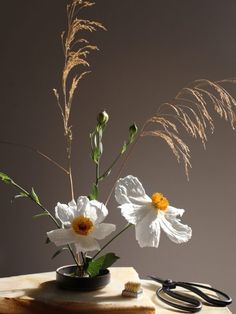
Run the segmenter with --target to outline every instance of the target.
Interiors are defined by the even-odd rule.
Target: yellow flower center
[[[164,197],[162,193],[157,192],[152,195],[152,203],[157,209],[165,211],[169,205],[169,201]]]
[[[72,224],[72,229],[73,229],[75,233],[86,236],[91,233],[91,232],[93,229],[93,222],[88,218],[81,215],[73,219]]]

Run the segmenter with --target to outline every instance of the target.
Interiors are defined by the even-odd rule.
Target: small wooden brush
[[[126,297],[130,297],[137,298],[141,296],[143,292],[143,289],[141,287],[141,283],[139,282],[134,282],[128,281],[130,282],[125,283],[125,288],[122,292],[122,296]]]

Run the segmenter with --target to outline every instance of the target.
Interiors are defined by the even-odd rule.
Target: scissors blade
[[[161,284],[162,284],[167,280],[164,280],[155,276],[149,275],[148,277],[157,282]]]

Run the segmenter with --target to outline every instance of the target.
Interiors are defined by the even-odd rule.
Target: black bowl
[[[77,265],[66,265],[68,266],[63,266],[57,269],[56,272],[56,280],[58,287],[64,289],[68,290],[85,291],[91,291],[101,289],[105,287],[110,281],[110,273],[108,269],[102,270],[97,276],[93,277],[80,277],[73,275],[76,273]]]

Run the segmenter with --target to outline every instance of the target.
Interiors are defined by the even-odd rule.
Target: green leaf
[[[59,255],[61,253],[66,250],[68,250],[68,247],[63,247],[61,248],[57,251],[55,252],[51,258],[52,259],[53,259]]]
[[[100,151],[98,147],[97,147],[93,149],[91,155],[92,160],[96,163],[98,163],[101,156],[101,155]]]
[[[102,142],[99,142],[99,146],[98,147],[100,156],[100,158],[103,153],[103,146]]]
[[[85,260],[84,266],[83,266],[85,271],[86,271],[88,267],[90,262],[92,262],[92,257],[88,256],[87,257],[86,255]]]
[[[30,194],[32,198],[36,203],[40,205],[40,201],[39,198],[35,192],[33,188],[32,189],[31,194]]]
[[[123,145],[121,152],[121,154],[124,154],[126,151],[128,147],[128,144],[130,144],[125,142]]]
[[[15,195],[14,198],[16,199],[17,198],[28,197],[30,196],[26,193],[22,192],[18,195]]]
[[[29,197],[29,195],[23,192],[20,193],[20,194],[13,196],[12,201],[11,199],[12,204],[16,199],[21,198],[25,198]]]
[[[103,129],[99,124],[97,127],[97,131],[98,143],[102,140],[103,134]]]
[[[113,253],[108,253],[105,255],[100,257],[95,260],[93,260],[88,263],[87,272],[91,277],[93,277],[99,274],[100,271],[105,269],[109,267],[119,259],[120,258]]]
[[[98,141],[102,139],[103,133],[103,127],[98,123],[96,126],[94,133],[97,137],[97,139]]]
[[[12,184],[13,182],[13,180],[6,174],[2,172],[0,172],[0,179],[6,184]]]
[[[45,212],[38,214],[33,216],[34,219],[41,218],[39,217],[49,216],[49,213]]]
[[[97,137],[96,132],[94,132],[92,137],[93,143],[93,147],[95,147],[96,149],[97,145]]]
[[[90,200],[96,200],[98,196],[98,188],[96,184],[94,182],[92,189],[92,190],[88,197],[89,197]]]
[[[26,193],[22,192],[18,195],[14,195],[16,196],[13,198],[27,197],[28,197],[30,196]]]

